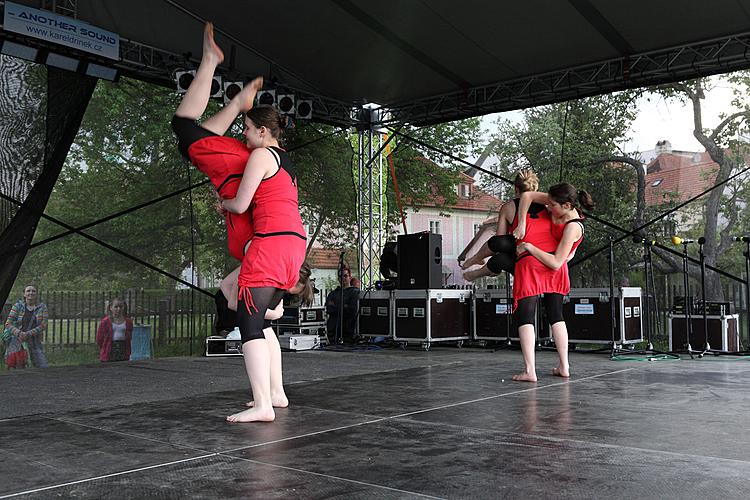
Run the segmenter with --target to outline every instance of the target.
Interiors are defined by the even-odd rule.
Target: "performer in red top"
[[[280,351],[276,337],[270,329],[264,330],[263,316],[268,309],[279,303],[284,292],[291,289],[299,293],[298,280],[305,280],[304,288],[312,290],[308,273],[301,273],[305,250],[305,237],[297,205],[296,177],[291,163],[284,152],[278,148],[278,139],[285,123],[275,110],[269,107],[252,108],[255,95],[262,85],[262,78],[257,78],[247,85],[220,111],[198,125],[196,121],[206,110],[214,71],[223,60],[223,53],[214,40],[212,23],[207,23],[203,34],[203,56],[195,77],[176,112],[172,125],[178,137],[180,151],[210,177],[222,199],[222,209],[227,211],[227,223],[230,251],[236,257],[243,259],[240,275],[240,292],[244,299],[239,305],[238,320],[242,337],[246,369],[254,396],[254,408],[226,418],[230,421],[272,421],[275,417],[272,405],[286,406],[286,398],[281,387],[282,401],[273,394],[274,378],[280,382]],[[227,131],[239,113],[245,113],[245,144],[222,135]],[[250,222],[250,201],[260,217]],[[247,247],[251,237],[254,243]],[[293,237],[291,242],[281,241]]]
[[[513,274],[516,260],[516,242],[510,233],[516,228],[518,220],[517,214],[520,194],[529,191],[536,191],[538,187],[538,177],[531,169],[522,169],[516,175],[514,180],[515,198],[503,204],[499,211],[496,234],[483,244],[477,252],[460,264],[463,270],[483,263],[490,257],[481,268],[468,270],[463,273],[464,280],[473,281],[481,277],[498,275],[503,271]],[[544,205],[533,203],[528,212],[528,218],[533,219],[542,218],[532,225],[527,224],[527,227],[531,228],[528,237],[542,244],[545,234],[549,232],[549,220]],[[540,234],[540,238],[535,238],[536,234]]]
[[[595,207],[592,198],[586,191],[579,191],[567,182],[551,186],[549,193],[523,193],[518,209],[520,222],[513,234],[520,242],[517,248],[518,258],[516,264],[513,294],[514,298],[514,317],[519,333],[525,367],[524,372],[513,376],[513,380],[536,382],[535,357],[534,344],[535,340],[534,323],[535,310],[539,295],[544,294],[547,317],[559,356],[559,363],[552,375],[569,378],[568,345],[568,332],[562,313],[562,298],[570,291],[570,283],[567,263],[583,239],[584,231],[579,206],[589,210]],[[532,202],[546,204],[552,223],[546,242],[547,248],[527,239],[526,214]],[[548,249],[551,243],[552,250]]]

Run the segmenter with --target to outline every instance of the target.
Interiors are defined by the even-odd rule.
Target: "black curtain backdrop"
[[[37,119],[44,120],[44,143],[34,145],[32,141],[23,142],[21,138],[11,138],[12,142],[24,144],[23,149],[15,151],[15,156],[33,156],[39,153],[32,148],[43,148],[43,158],[35,181],[20,207],[0,235],[0,248],[5,252],[14,252],[0,265],[0,305],[6,301],[31,243],[41,216],[44,211],[72,143],[75,138],[90,99],[97,82],[94,78],[67,71],[49,67],[46,72],[46,115]],[[33,86],[33,79],[22,79],[16,84]],[[14,165],[5,163],[2,168],[7,171],[14,169]],[[13,123],[9,121],[3,124],[3,128],[12,128]],[[9,196],[21,193],[3,193]]]

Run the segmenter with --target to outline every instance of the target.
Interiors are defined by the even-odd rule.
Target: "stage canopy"
[[[194,67],[201,52],[200,38],[203,22],[210,19],[217,26],[217,41],[225,50],[224,75],[230,79],[263,75],[281,91],[291,90],[300,98],[313,98],[314,119],[343,125],[352,123],[352,109],[373,102],[391,110],[387,120],[419,125],[515,109],[640,86],[687,79],[749,67],[750,0],[633,0],[626,2],[606,0],[535,0],[491,2],[485,1],[411,0],[380,2],[361,0],[239,2],[226,0],[131,0],[127,1],[71,0],[67,1],[20,1],[16,3],[56,10],[120,35],[120,61],[100,60],[101,64],[117,66],[123,74],[172,86],[176,70]],[[39,46],[45,43],[3,30],[3,38]],[[62,47],[49,44],[45,47],[60,52]]]

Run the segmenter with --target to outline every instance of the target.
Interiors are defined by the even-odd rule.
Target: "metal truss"
[[[411,123],[419,126],[492,113],[519,109],[612,92],[619,90],[673,82],[748,68],[750,64],[750,32],[671,48],[623,57],[567,69],[444,94],[410,102],[390,106],[390,123]]]
[[[42,0],[40,8],[46,10],[53,12],[57,14],[76,19],[77,17],[77,0]]]
[[[115,61],[42,40],[2,30],[0,34],[0,40],[6,39],[42,50],[48,50],[79,59],[118,69],[120,74],[170,88],[175,88],[175,72],[182,69],[198,68],[199,60],[182,54],[178,54],[125,38],[120,38],[120,59]],[[354,112],[354,105],[320,95],[313,94],[287,84],[279,84],[277,89],[294,93],[297,99],[311,100],[313,109],[312,120],[336,126],[349,127],[355,125]],[[44,0],[41,8],[76,19],[77,0]],[[222,72],[223,68],[219,67],[219,72],[224,78],[241,81],[248,81],[258,75],[247,75],[236,72]]]
[[[384,236],[383,217],[383,181],[382,172],[383,168],[382,151],[385,146],[382,142],[381,135],[372,129],[359,130],[358,137],[358,201],[357,205],[358,215],[358,273],[362,283],[362,288],[372,286],[377,278]]]

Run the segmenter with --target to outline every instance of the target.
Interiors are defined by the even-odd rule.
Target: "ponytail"
[[[583,190],[578,190],[572,185],[568,183],[561,183],[552,186],[549,190],[549,197],[556,202],[560,204],[569,203],[575,208],[583,208],[587,210],[592,210],[595,206],[593,199],[587,191]]]
[[[577,205],[589,211],[594,210],[595,206],[594,200],[588,192],[584,190],[578,190],[577,195],[577,201],[576,205]]]

